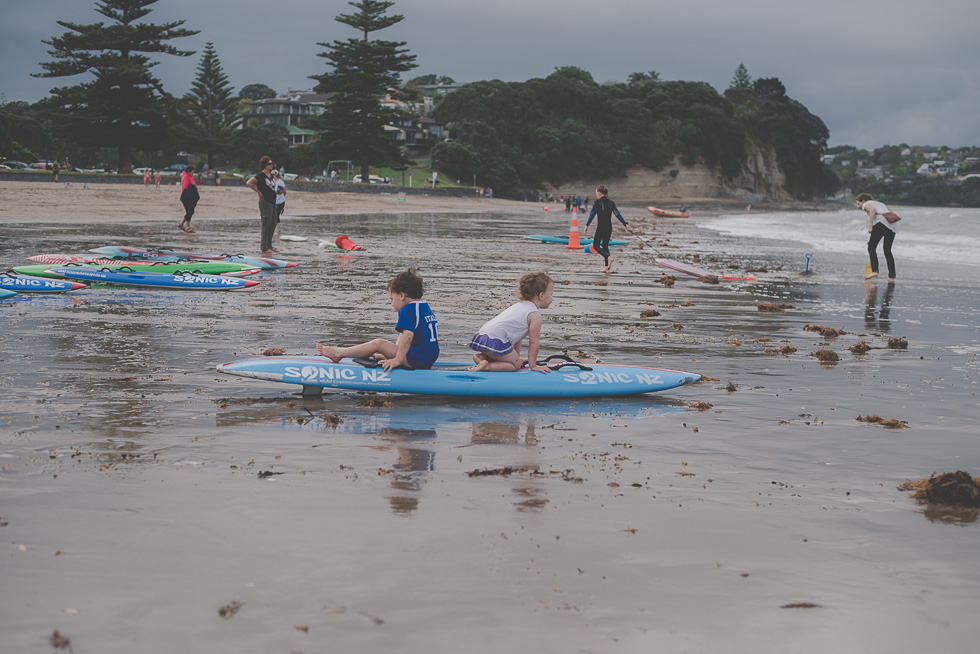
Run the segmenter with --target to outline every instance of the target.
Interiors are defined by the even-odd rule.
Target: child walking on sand
[[[421,301],[423,290],[422,278],[415,269],[408,269],[392,278],[387,287],[392,306],[398,315],[395,328],[399,333],[396,343],[380,338],[354,346],[339,348],[316,344],[319,354],[338,362],[345,357],[374,357],[380,360],[385,371],[401,366],[416,369],[430,369],[439,356],[439,349],[436,318],[426,302]]]
[[[520,370],[524,362],[519,355],[524,337],[528,337],[527,363],[530,369],[546,373],[550,371],[546,365],[539,365],[537,361],[542,320],[540,310],[549,308],[553,300],[554,282],[546,272],[525,273],[519,280],[518,290],[521,301],[513,305],[483,325],[469,346],[478,353],[473,356],[476,365],[470,370],[507,372]]]
[[[620,213],[614,202],[608,198],[608,188],[604,185],[599,185],[596,190],[596,200],[586,224],[586,237],[588,232],[588,228],[593,219],[598,217],[596,230],[593,245],[593,250],[603,256],[605,264],[604,272],[609,272],[613,261],[610,255],[609,244],[612,233],[612,225],[611,220],[613,213],[627,229],[632,232],[627,222]]]

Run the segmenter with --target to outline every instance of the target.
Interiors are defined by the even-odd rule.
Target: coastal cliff
[[[777,165],[775,152],[770,148],[750,148],[741,175],[733,180],[725,181],[718,167],[709,166],[701,162],[693,166],[685,166],[676,160],[658,172],[643,166],[628,167],[625,178],[594,180],[581,180],[548,190],[555,194],[577,194],[590,193],[600,184],[606,184],[617,202],[630,203],[640,203],[657,201],[690,202],[700,200],[730,200],[749,202],[787,202],[793,200],[785,189],[785,176]]]

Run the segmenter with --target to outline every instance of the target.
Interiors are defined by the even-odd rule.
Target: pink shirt
[[[184,171],[182,172],[181,189],[182,193],[189,185],[196,185],[196,181],[194,180],[193,175]]]

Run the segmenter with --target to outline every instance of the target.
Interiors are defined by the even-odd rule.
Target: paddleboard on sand
[[[527,235],[526,238],[547,243],[556,243],[568,245],[569,237],[558,237],[543,235]],[[620,240],[610,240],[609,245],[624,245],[628,244],[628,241]],[[594,239],[586,238],[580,238],[580,244],[583,245],[592,244]]]
[[[156,259],[173,261],[185,260],[203,260],[232,263],[237,263],[269,270],[282,268],[295,267],[297,263],[283,260],[261,257],[253,257],[240,254],[230,254],[212,255],[188,252],[167,248],[148,249],[123,246],[105,246],[90,250],[90,252],[122,258]]]
[[[746,281],[755,281],[757,278],[751,275],[743,276],[718,275],[707,270],[693,266],[684,262],[663,258],[655,258],[656,263],[672,270],[700,278],[711,277],[716,277],[720,280],[727,281],[735,281],[739,280]]]
[[[685,218],[689,217],[689,213],[682,211],[676,211],[664,210],[651,206],[647,207],[649,211],[655,215],[663,217],[676,217]]]
[[[7,272],[0,274],[0,289],[19,292],[36,293],[55,293],[71,291],[87,288],[86,284],[58,279],[22,275]]]
[[[323,356],[276,356],[255,358],[216,365],[219,373],[302,386],[304,395],[317,395],[325,388],[393,393],[482,397],[587,397],[658,392],[691,383],[700,379],[700,375],[688,372],[633,366],[622,366],[603,364],[579,364],[566,359],[550,362],[551,372],[543,373],[526,369],[514,372],[472,372],[467,370],[473,363],[453,362],[438,362],[429,370],[396,369],[386,372],[380,367],[371,367],[371,360],[342,359],[338,364]]]
[[[308,240],[308,237],[297,236],[289,235],[280,235],[279,239],[282,241],[293,242],[303,242]]]
[[[257,286],[260,282],[223,275],[181,274],[172,274],[148,272],[130,272],[108,269],[67,267],[51,269],[53,273],[72,279],[81,279],[86,281],[133,286],[197,290],[237,290]]]
[[[14,291],[0,288],[0,299],[4,299],[13,297],[18,295],[18,293]]]
[[[227,262],[197,261],[180,263],[158,262],[139,262],[110,260],[106,263],[75,263],[58,265],[54,264],[37,264],[15,267],[12,271],[23,274],[47,277],[64,277],[52,273],[53,268],[108,269],[127,269],[134,272],[145,272],[164,273],[173,275],[184,273],[236,276],[237,277],[251,275],[261,271],[258,267]]]

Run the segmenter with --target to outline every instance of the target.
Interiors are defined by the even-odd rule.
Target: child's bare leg
[[[518,355],[513,350],[505,355],[496,355],[488,353],[483,353],[479,354],[485,359],[469,370],[475,371],[506,372],[512,372],[520,369],[521,361]]]
[[[317,350],[323,356],[328,357],[336,362],[343,358],[350,357],[369,357],[380,354],[387,358],[393,358],[397,353],[397,348],[395,344],[383,339],[375,339],[368,342],[353,346],[342,348],[325,346],[321,344],[317,344]]]

